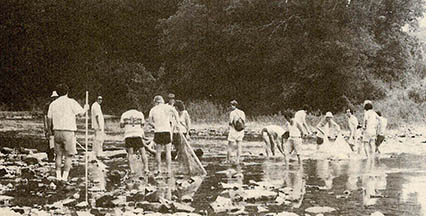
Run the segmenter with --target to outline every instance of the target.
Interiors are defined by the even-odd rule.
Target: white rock
[[[9,208],[0,208],[0,215],[15,216],[19,216],[22,214],[17,213]]]
[[[92,216],[94,215],[87,211],[78,211],[76,212],[78,216]]]
[[[384,214],[378,211],[375,212],[370,215],[371,216],[384,216]]]
[[[213,209],[215,213],[218,213],[228,211],[235,209],[239,209],[232,205],[232,200],[228,198],[223,198],[225,197],[218,196],[215,202],[211,203],[210,205]]]
[[[278,216],[299,216],[295,213],[291,212],[284,212],[286,211],[276,214]]]
[[[258,212],[260,213],[269,211],[269,210],[262,206],[257,206]]]
[[[325,207],[314,206],[316,207],[310,207],[304,210],[306,211],[306,212],[318,214],[319,213],[327,213],[331,212],[336,211],[336,209],[329,207],[325,206]]]

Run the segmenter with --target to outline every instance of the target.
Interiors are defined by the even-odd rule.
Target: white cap
[[[58,97],[58,95],[56,91],[53,91],[51,97]]]
[[[325,116],[325,117],[329,117],[332,118],[333,116],[334,115],[330,112],[327,112]]]
[[[372,104],[372,101],[370,100],[365,100],[363,104],[364,107],[366,104]]]

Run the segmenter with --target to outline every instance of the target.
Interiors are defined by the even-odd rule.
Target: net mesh
[[[186,173],[192,176],[199,176],[206,175],[207,173],[188,141],[182,133],[179,133],[179,145],[177,146],[178,150],[178,158],[179,166],[182,172]]]

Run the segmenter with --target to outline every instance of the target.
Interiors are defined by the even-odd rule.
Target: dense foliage
[[[418,42],[405,31],[402,27],[417,28],[417,19],[423,15],[424,5],[423,0],[361,0],[357,1],[327,0],[215,0],[126,0],[88,1],[70,0],[66,1],[40,0],[31,1],[19,0],[4,0],[1,5],[0,24],[0,54],[1,58],[0,103],[14,109],[30,109],[34,105],[42,104],[58,82],[67,82],[72,88],[72,96],[83,99],[85,90],[89,90],[93,99],[97,93],[104,95],[106,111],[117,113],[125,109],[130,101],[137,101],[145,111],[148,107],[154,94],[173,92],[184,100],[207,100],[217,103],[224,103],[235,97],[249,113],[271,113],[288,108],[297,108],[306,103],[314,109],[338,111],[351,104],[357,104],[366,98],[373,99],[385,96],[387,88],[400,84],[413,73],[423,75],[423,68],[417,65],[422,60]]]

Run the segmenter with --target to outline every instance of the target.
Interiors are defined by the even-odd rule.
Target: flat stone
[[[325,207],[314,206],[316,207],[310,207],[304,210],[307,212],[312,213],[317,213],[315,214],[322,213],[327,213],[331,212],[336,211],[336,209],[329,207],[325,206]]]
[[[175,202],[173,202],[172,205],[173,205],[173,209],[176,211],[182,212],[186,212],[190,213],[194,211],[196,209],[192,207],[191,206]]]

